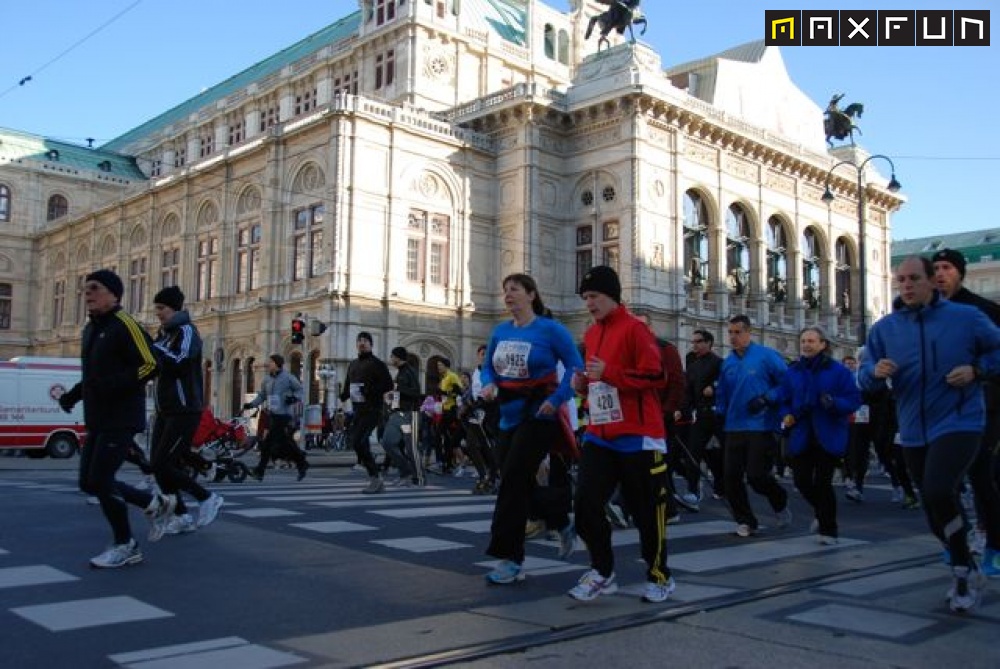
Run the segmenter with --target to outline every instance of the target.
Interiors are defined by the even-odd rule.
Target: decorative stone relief
[[[261,203],[261,197],[260,190],[255,187],[250,187],[243,191],[238,202],[237,209],[237,214],[243,214],[259,210]]]
[[[856,215],[857,209],[857,204],[844,198],[836,198],[831,204],[832,211],[847,215]]]
[[[509,267],[513,264],[514,256],[513,252],[510,250],[504,250],[501,255],[501,260],[504,267]]]
[[[804,199],[822,202],[822,196],[825,190],[810,184],[803,184],[801,189],[802,193],[802,198]]]
[[[316,191],[325,185],[325,174],[315,163],[309,163],[300,171],[293,187],[296,192]]]
[[[711,166],[715,166],[717,158],[717,150],[711,146],[689,138],[685,145],[685,155],[692,161]]]
[[[437,178],[430,173],[424,172],[418,178],[416,184],[416,189],[425,199],[432,199],[437,198],[440,188]]]
[[[729,174],[753,183],[759,183],[759,166],[753,162],[737,156],[727,155],[724,169]]]
[[[795,180],[791,177],[772,171],[768,171],[765,178],[765,187],[788,194],[794,194],[795,188]]]

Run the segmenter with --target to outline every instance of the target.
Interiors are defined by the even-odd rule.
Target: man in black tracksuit
[[[372,335],[363,331],[358,334],[356,341],[358,356],[349,366],[340,397],[341,401],[351,401],[354,416],[348,435],[348,442],[357,455],[360,463],[364,466],[370,478],[369,485],[362,491],[368,493],[378,493],[384,489],[384,484],[371,451],[369,440],[372,431],[378,426],[385,394],[393,389],[393,381],[386,364],[372,353]]]
[[[714,336],[706,330],[694,330],[692,338],[692,351],[687,354],[685,375],[686,381],[685,398],[681,410],[675,413],[675,421],[694,418],[690,425],[688,446],[692,457],[705,460],[713,477],[713,495],[718,499],[724,495],[723,468],[723,428],[715,413],[715,386],[721,371],[722,359],[712,351]],[[718,448],[706,448],[714,435],[718,443]]]
[[[142,507],[154,527],[170,515],[176,502],[174,497],[140,490],[117,480],[116,475],[136,434],[146,428],[145,385],[159,371],[147,333],[118,304],[124,291],[122,281],[113,271],[102,269],[87,275],[84,284],[84,298],[90,319],[82,333],[81,350],[82,380],[59,398],[60,407],[68,413],[79,400],[83,402],[87,439],[81,451],[79,467],[79,486],[84,493],[96,496],[113,533],[114,545],[89,561],[94,568],[115,568],[140,563],[144,557],[131,533],[127,503]]]
[[[391,350],[390,362],[397,370],[395,382],[395,391],[388,396],[389,412],[381,442],[387,457],[400,472],[398,486],[405,487],[412,485],[416,464],[406,454],[405,449],[407,437],[402,428],[411,425],[413,412],[419,410],[421,399],[421,391],[417,373],[408,362],[408,351],[400,346]],[[411,434],[409,438],[412,444],[418,435]],[[412,452],[414,457],[420,457],[415,448]]]
[[[967,474],[973,491],[978,522],[985,531],[987,538],[982,567],[983,573],[990,577],[1000,576],[1000,482],[997,478],[996,465],[998,443],[1000,439],[1000,377],[982,379],[986,412],[986,423],[979,451]],[[966,271],[966,260],[962,252],[943,248],[932,256],[935,283],[942,296],[950,301],[975,307],[985,314],[994,324],[1000,327],[1000,305],[970,291],[962,285]]]
[[[197,522],[188,514],[183,499],[178,495],[175,515],[161,529],[167,533],[189,532],[214,520],[223,501],[220,495],[211,494],[187,473],[183,457],[189,450],[204,407],[202,365],[202,340],[187,311],[183,309],[184,295],[177,286],[167,286],[154,296],[154,312],[161,324],[161,329],[154,345],[161,369],[156,385],[156,402],[157,412],[151,436],[151,463],[157,483],[163,492],[174,494],[183,490],[199,501],[199,512]],[[155,531],[151,539],[158,538]]]

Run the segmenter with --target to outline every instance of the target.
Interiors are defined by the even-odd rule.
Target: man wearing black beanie
[[[116,474],[123,462],[135,435],[146,428],[145,385],[159,370],[147,333],[119,304],[123,289],[121,280],[112,270],[102,269],[87,275],[84,284],[84,301],[89,314],[89,321],[83,331],[81,343],[82,380],[59,398],[60,407],[68,413],[78,401],[83,401],[87,440],[80,454],[79,477],[81,491],[97,497],[113,534],[113,545],[89,561],[94,568],[116,568],[142,562],[143,555],[132,534],[128,516],[128,503],[141,507],[155,528],[172,514],[176,501],[174,496],[139,490],[116,479]]]
[[[982,378],[986,411],[986,424],[978,453],[968,472],[969,481],[973,491],[978,522],[986,531],[987,541],[982,560],[981,570],[986,575],[994,578],[1000,575],[1000,470],[995,453],[1000,441],[1000,378]],[[966,273],[966,259],[961,252],[951,249],[943,249],[933,254],[934,281],[942,297],[950,301],[972,306],[983,312],[995,325],[1000,326],[1000,305],[965,288],[963,284]]]

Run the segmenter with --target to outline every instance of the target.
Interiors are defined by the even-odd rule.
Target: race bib
[[[870,409],[868,405],[861,405],[855,413],[855,423],[869,423],[870,419]]]
[[[600,425],[621,422],[623,417],[619,396],[617,388],[599,381],[590,383],[588,393],[590,412],[590,420],[592,425]]]
[[[400,393],[397,391],[391,391],[389,394],[388,392],[390,409],[395,410],[399,409]]]
[[[512,341],[503,341],[498,344],[493,357],[494,368],[498,375],[509,378],[529,378],[528,362],[531,346],[530,342]]]
[[[350,398],[353,403],[365,403],[364,388],[364,383],[350,383]]]

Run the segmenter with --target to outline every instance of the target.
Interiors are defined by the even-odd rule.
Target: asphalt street
[[[634,528],[615,531],[619,593],[584,604],[565,595],[588,565],[582,544],[567,561],[557,559],[555,542],[541,538],[528,542],[527,581],[513,586],[487,586],[482,577],[493,561],[485,555],[493,498],[471,495],[474,478],[430,476],[427,488],[361,495],[365,477],[351,469],[352,455],[311,454],[310,476],[296,483],[293,470],[272,470],[264,481],[214,486],[227,500],[217,522],[206,528],[151,544],[145,540],[147,526],[137,509],[130,516],[146,557],[142,565],[107,571],[89,569],[87,561],[111,540],[100,511],[75,489],[75,462],[0,457],[0,613],[5,667],[132,667],[136,668],[424,666],[507,667],[596,667],[612,663],[644,668],[679,662],[691,667],[1000,667],[998,583],[993,582],[974,615],[950,614],[944,596],[951,580],[919,511],[906,511],[890,503],[888,480],[870,477],[864,504],[840,501],[842,543],[821,547],[808,530],[811,517],[801,499],[793,493],[794,523],[779,531],[762,497],[750,496],[765,528],[751,539],[738,539],[723,502],[710,500],[669,528],[670,564],[679,587],[671,600],[659,606],[638,600],[644,574]],[[138,472],[126,468],[123,479],[138,481]]]

